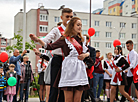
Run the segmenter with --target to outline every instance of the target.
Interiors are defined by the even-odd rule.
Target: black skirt
[[[39,77],[38,82],[39,85],[45,85],[44,78],[44,72],[40,72],[42,73],[39,73]]]

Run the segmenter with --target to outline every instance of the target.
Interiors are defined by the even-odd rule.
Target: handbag
[[[89,68],[91,68],[94,64],[94,62],[90,56],[87,57],[83,60],[84,62],[88,67]]]

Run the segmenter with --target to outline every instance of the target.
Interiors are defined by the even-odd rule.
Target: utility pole
[[[26,33],[26,0],[24,0],[24,7],[23,20],[23,50],[25,50],[25,45]]]

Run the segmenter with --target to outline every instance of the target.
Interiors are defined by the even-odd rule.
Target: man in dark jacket
[[[96,102],[94,98],[95,98],[93,93],[92,86],[92,81],[93,75],[92,74],[94,70],[94,66],[93,66],[86,68],[88,77],[89,85],[90,85],[90,89],[86,91],[84,91],[82,97],[82,101],[80,102],[84,102],[84,98],[86,102],[88,101],[89,102],[89,95],[91,97],[91,101],[94,102]],[[90,56],[94,62],[95,63],[96,54],[95,49],[96,48],[94,48],[89,45],[88,44],[90,38],[87,34],[83,36],[87,37],[86,38],[86,44],[88,47],[90,51]]]

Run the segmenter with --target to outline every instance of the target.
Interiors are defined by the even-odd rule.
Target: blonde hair
[[[23,59],[26,58],[30,58],[28,56],[24,56]]]

